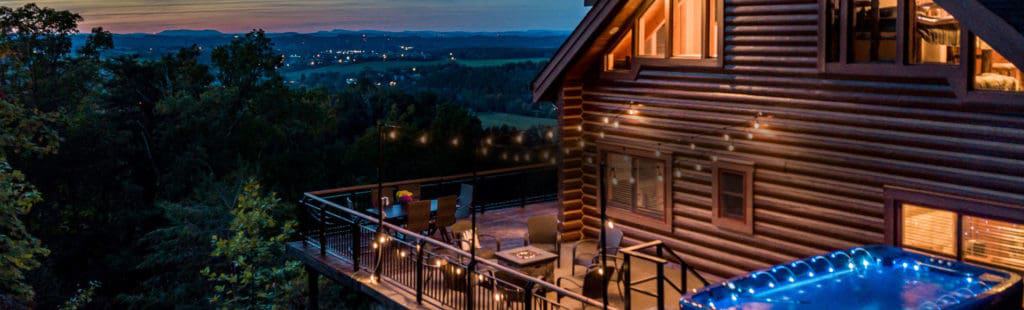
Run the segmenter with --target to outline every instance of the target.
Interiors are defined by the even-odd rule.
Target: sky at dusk
[[[45,6],[79,13],[85,20],[79,27],[84,31],[99,26],[117,33],[154,32],[170,29],[215,29],[224,32],[246,32],[256,27],[272,32],[308,32],[337,29],[362,30],[366,29],[394,31],[409,30],[464,31],[554,30],[572,30],[587,12],[582,0],[60,0],[6,1],[0,0],[0,5],[12,7],[32,2]]]

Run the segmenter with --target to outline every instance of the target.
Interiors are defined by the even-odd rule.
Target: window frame
[[[827,60],[828,22],[826,18],[828,5],[827,0],[819,0],[819,32],[820,37],[818,41],[818,72],[827,73],[864,75],[885,76],[905,76],[910,75],[928,78],[935,78],[952,77],[966,72],[963,59],[957,64],[910,64],[910,59],[908,53],[911,35],[908,31],[910,21],[909,17],[912,12],[908,4],[911,0],[897,0],[896,59],[890,63],[862,63],[852,62],[851,43],[852,6],[854,0],[840,0],[840,17],[839,45],[840,51],[838,61],[831,62]],[[961,22],[960,52],[963,56],[966,32]]]
[[[671,151],[662,150],[660,157],[653,156],[653,152],[621,147],[615,147],[607,145],[597,145],[601,161],[606,163],[609,154],[616,154],[627,155],[633,158],[641,158],[653,161],[661,162],[664,186],[663,195],[664,207],[662,218],[653,217],[640,212],[636,212],[636,202],[634,198],[629,210],[622,207],[612,206],[611,202],[604,199],[599,191],[596,195],[599,203],[604,200],[608,205],[606,211],[609,218],[620,221],[642,225],[663,232],[671,232],[672,228],[673,193],[672,186],[674,175],[670,175],[673,155]],[[600,173],[601,166],[597,166],[597,173]],[[597,179],[597,183],[608,181]]]
[[[754,197],[753,190],[754,184],[753,180],[755,168],[753,163],[739,162],[728,162],[721,159],[712,166],[712,201],[711,220],[714,225],[722,229],[752,235],[754,232]],[[722,214],[723,210],[721,203],[721,182],[722,172],[729,172],[743,175],[744,197],[744,211],[745,215],[743,220],[727,217]]]
[[[963,240],[963,216],[969,216],[990,219],[1019,224],[1024,224],[1024,214],[1019,207],[1003,203],[954,195],[896,186],[886,185],[884,189],[885,216],[885,243],[895,246],[904,247],[902,243],[902,209],[904,204],[911,204],[927,208],[952,212],[956,213],[955,241],[956,257],[951,257],[947,254],[914,248],[906,247],[907,249],[932,255],[964,261],[962,244]],[[967,262],[1003,269],[1007,268],[970,260]]]
[[[703,0],[704,13],[702,17],[702,53],[701,58],[694,58],[674,57],[673,52],[675,41],[675,31],[674,26],[675,14],[674,5],[676,0],[663,0],[669,2],[669,6],[667,26],[669,30],[666,52],[664,56],[640,56],[638,51],[639,29],[636,25],[648,8],[660,0],[646,0],[632,16],[627,19],[628,25],[622,26],[602,55],[607,55],[628,31],[632,33],[632,56],[631,69],[604,70],[604,65],[602,61],[601,76],[612,78],[622,77],[625,73],[634,80],[638,74],[640,68],[649,66],[660,67],[686,67],[708,69],[720,69],[724,68],[725,46],[725,0],[716,0],[717,4],[715,8],[709,8],[715,10],[717,18],[717,32],[713,35],[717,35],[716,58],[708,58],[709,52],[707,48],[708,41],[708,15],[710,11],[707,4],[710,0]]]
[[[970,103],[984,104],[987,103],[1000,103],[1004,102],[1012,104],[1017,103],[1024,97],[1024,92],[1011,92],[991,90],[978,90],[974,88],[974,69],[977,64],[974,55],[977,42],[975,38],[981,36],[971,31],[963,30],[961,36],[963,49],[961,55],[969,55],[966,60],[961,56],[961,64],[965,64],[965,69],[962,76],[963,86],[966,93],[965,100]]]

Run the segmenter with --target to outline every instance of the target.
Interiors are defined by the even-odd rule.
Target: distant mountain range
[[[309,35],[320,36],[357,35],[403,37],[460,37],[483,36],[508,36],[531,37],[562,36],[568,36],[571,31],[549,30],[533,30],[511,31],[489,32],[477,32],[455,31],[450,32],[440,31],[400,31],[358,30],[334,29],[336,30],[329,30],[306,33],[294,32],[268,32],[269,36]],[[207,29],[202,30],[180,29],[166,30],[154,34],[150,33],[138,33],[116,34],[118,36],[157,36],[180,37],[210,37],[233,36],[239,33],[224,33],[217,30]]]

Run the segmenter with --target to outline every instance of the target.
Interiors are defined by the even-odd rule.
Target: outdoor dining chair
[[[559,231],[559,221],[556,215],[542,215],[532,217],[527,220],[527,231],[523,237],[525,245],[534,246],[543,250],[554,253],[559,256],[556,266],[560,268],[561,254],[561,237]]]
[[[407,216],[406,229],[421,234],[430,230],[430,214],[431,200],[421,200],[409,203],[406,207]]]
[[[601,274],[599,265],[594,265],[588,269],[581,283],[579,279],[575,279],[571,277],[559,277],[556,281],[556,286],[570,290],[579,289],[581,295],[594,300],[601,300],[605,291],[608,289],[611,279],[616,276],[617,268],[608,265]],[[557,300],[560,304],[564,295],[558,293]],[[563,282],[572,286],[568,287],[563,286]],[[587,305],[583,304],[581,308],[586,309]]]
[[[572,267],[571,274],[575,276],[576,266],[588,267],[599,261],[601,252],[600,247],[600,239],[589,238],[580,240],[573,244],[572,249]],[[606,243],[607,253],[608,257],[616,257],[623,239],[623,230],[616,228],[608,228],[606,231],[608,236]]]
[[[457,196],[446,196],[437,199],[437,212],[432,227],[431,236],[434,231],[440,231],[441,236],[443,241],[450,241],[452,237],[448,228],[456,223],[456,204]]]

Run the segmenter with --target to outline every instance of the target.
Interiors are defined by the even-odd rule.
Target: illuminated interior
[[[964,215],[962,220],[963,234],[962,240],[963,256],[965,260],[977,262],[1019,271],[1024,271],[1024,225]]]
[[[976,36],[976,40],[974,56],[974,89],[979,90],[1001,91],[1012,92],[1024,92],[1024,82],[1021,71],[1013,64],[996,51],[983,40]]]
[[[674,37],[673,56],[677,57],[692,58],[700,58],[702,55],[702,37],[703,1],[699,0],[677,0],[674,7]]]
[[[914,13],[910,31],[912,35],[910,47],[910,64],[959,64],[959,51],[961,31],[959,22],[945,10],[930,0],[915,0]]]
[[[666,55],[666,49],[669,29],[666,25],[668,21],[668,0],[656,0],[644,13],[641,17],[638,23],[639,34],[638,51],[638,56],[655,56],[662,57]]]
[[[956,230],[957,214],[953,212],[935,209],[909,204],[903,204],[902,211],[902,245],[905,247],[956,257],[956,245],[957,241]]]
[[[637,210],[649,215],[660,217],[664,214],[665,180],[663,167],[660,162],[652,160],[637,159],[637,178],[638,182],[636,200]]]
[[[632,48],[632,33],[628,32],[615,46],[610,53],[607,54],[605,58],[605,71],[616,70],[627,70],[631,68]]]
[[[633,212],[656,218],[663,218],[665,209],[665,187],[667,180],[664,169],[663,162],[657,160],[614,153],[607,153],[607,176],[606,191],[608,206],[624,209]]]
[[[850,42],[853,62],[893,62],[896,58],[896,52],[897,36],[896,32],[898,21],[898,9],[897,0],[853,0],[852,26],[853,31]]]

